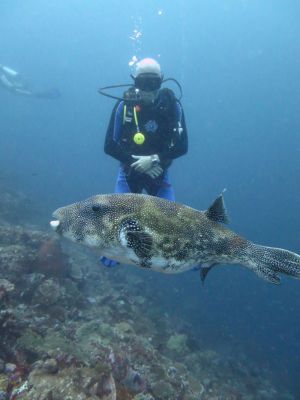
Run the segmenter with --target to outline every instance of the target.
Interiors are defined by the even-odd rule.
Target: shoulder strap
[[[131,107],[126,104],[124,104],[123,113],[123,121],[122,119],[123,125],[126,123],[131,123],[132,121],[133,115]]]
[[[171,89],[167,88],[162,88],[160,91],[160,95],[163,101],[167,103],[167,105],[171,106],[176,102],[176,98],[174,93]]]
[[[170,89],[166,88],[164,88],[160,90],[160,95],[161,103],[163,104],[164,112],[167,112],[167,118],[171,121],[181,121],[181,105],[179,101],[175,96],[174,92]]]

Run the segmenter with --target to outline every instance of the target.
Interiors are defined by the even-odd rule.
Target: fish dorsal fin
[[[224,190],[216,199],[212,205],[205,211],[205,215],[211,220],[217,222],[223,223],[225,224],[229,223],[229,219],[226,208],[224,202],[223,194]]]

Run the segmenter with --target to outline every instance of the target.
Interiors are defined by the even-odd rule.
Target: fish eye
[[[96,204],[92,206],[92,210],[95,212],[99,212],[101,210],[101,206]]]

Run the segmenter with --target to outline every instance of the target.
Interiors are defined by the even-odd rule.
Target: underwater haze
[[[55,88],[62,96],[52,100],[17,96],[0,88],[0,185],[22,193],[32,202],[40,225],[46,232],[53,209],[97,194],[113,192],[119,163],[105,154],[103,148],[106,130],[115,101],[98,94],[98,87],[131,82],[131,60],[151,57],[158,60],[166,78],[171,77],[179,81],[183,90],[182,104],[184,108],[189,140],[189,153],[175,161],[169,171],[178,201],[204,211],[226,187],[224,195],[232,229],[256,243],[283,248],[300,253],[300,161],[300,24],[300,3],[294,0],[154,0],[150,1],[92,0],[2,0],[0,4],[0,63],[20,72],[29,84],[37,88]],[[283,277],[281,285],[272,285],[260,279],[250,271],[237,266],[223,266],[213,269],[202,286],[197,271],[173,276],[141,271],[141,279],[151,277],[154,297],[159,297],[161,317],[167,314],[181,327],[185,327],[206,347],[226,356],[242,354],[261,371],[267,369],[274,387],[290,392],[294,399],[300,399],[300,281]],[[23,215],[23,209],[16,209],[16,220]],[[169,87],[178,95],[178,88],[171,83]],[[121,88],[112,94],[122,94]]]

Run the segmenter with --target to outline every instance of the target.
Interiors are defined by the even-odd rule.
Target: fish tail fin
[[[298,279],[300,279],[300,256],[293,252],[284,249],[271,247],[263,246],[248,242],[246,247],[242,250],[241,259],[242,264],[253,270],[258,276],[274,284],[280,284],[280,279],[279,274],[282,273]]]

